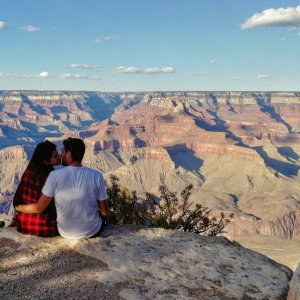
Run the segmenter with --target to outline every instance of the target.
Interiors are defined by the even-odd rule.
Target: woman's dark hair
[[[36,174],[36,178],[38,182],[40,180],[44,177],[48,176],[51,171],[55,169],[49,164],[46,163],[51,161],[49,160],[52,156],[53,151],[56,149],[56,145],[51,142],[47,140],[46,141],[39,143],[36,147],[34,151],[30,161],[27,167],[27,169],[32,171]]]

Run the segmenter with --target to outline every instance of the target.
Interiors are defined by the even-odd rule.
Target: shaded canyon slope
[[[159,186],[163,180],[170,188],[179,192],[187,185],[192,183],[194,188],[191,200],[219,211],[227,213],[233,212],[235,217],[227,231],[233,237],[247,233],[259,233],[287,238],[300,239],[300,159],[300,92],[160,92],[128,93],[9,91],[0,92],[0,161],[1,167],[0,176],[1,200],[8,203],[18,182],[35,145],[46,138],[56,141],[60,147],[61,141],[68,136],[77,136],[85,139],[87,147],[84,164],[102,170],[108,180],[111,174],[118,175],[121,184],[142,194],[146,192],[158,193]]]

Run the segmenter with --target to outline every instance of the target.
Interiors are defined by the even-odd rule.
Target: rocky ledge
[[[300,299],[300,263],[298,267],[296,270],[290,283],[290,289],[288,295],[287,300],[295,300]]]
[[[98,238],[83,240],[68,240],[60,237],[52,238],[41,238],[19,234],[15,228],[5,228],[0,231],[0,256],[1,260],[0,271],[1,275],[0,288],[1,299],[111,299],[220,299],[224,300],[245,299],[286,299],[291,278],[293,274],[290,269],[271,260],[265,256],[245,248],[222,237],[217,238],[200,236],[195,234],[161,229],[149,229],[133,226],[125,226],[119,227],[111,226]]]

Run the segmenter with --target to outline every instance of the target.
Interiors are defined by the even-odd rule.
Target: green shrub
[[[222,212],[218,219],[210,215],[211,210],[198,204],[194,205],[189,200],[193,186],[189,184],[181,193],[181,202],[178,198],[177,193],[171,191],[163,181],[160,187],[160,201],[155,201],[154,195],[147,193],[145,198],[138,197],[135,191],[130,191],[126,188],[120,186],[119,179],[113,175],[110,177],[111,185],[107,184],[108,202],[110,210],[110,214],[107,219],[107,223],[119,225],[128,224],[145,225],[151,227],[159,227],[169,229],[180,230],[186,232],[192,232],[211,236],[215,236],[223,232],[225,228],[232,218],[232,214],[226,218]]]
[[[126,188],[119,186],[119,180],[116,176],[112,175],[110,178],[111,182],[111,186],[107,184],[108,204],[110,209],[110,213],[107,219],[107,223],[112,224],[121,225],[128,224],[145,225],[150,226],[152,222],[152,216],[154,211],[152,207],[154,206],[153,196],[150,194],[146,194],[146,199],[142,199],[138,197],[135,191],[130,191]]]
[[[5,226],[5,222],[4,221],[0,221],[0,228],[6,227]]]

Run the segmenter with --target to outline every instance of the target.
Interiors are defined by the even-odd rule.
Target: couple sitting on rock
[[[86,238],[98,236],[103,230],[105,225],[103,219],[108,215],[107,196],[103,176],[100,172],[93,169],[82,166],[82,161],[85,151],[85,144],[81,139],[75,138],[69,138],[64,140],[61,155],[56,151],[56,145],[47,140],[37,145],[32,157],[21,179],[13,200],[13,204],[16,212],[14,218],[18,231],[25,234],[47,237],[55,236],[59,234],[66,238]],[[53,166],[61,164],[67,167],[55,171]]]

